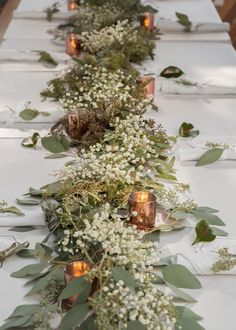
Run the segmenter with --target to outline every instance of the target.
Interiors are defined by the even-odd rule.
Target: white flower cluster
[[[103,4],[99,6],[91,6],[87,4],[81,4],[80,9],[76,14],[72,16],[67,19],[68,26],[63,27],[61,26],[49,32],[49,33],[53,34],[55,38],[59,38],[64,39],[68,33],[76,31],[80,32],[81,31],[88,31],[99,30],[107,25],[111,25],[118,18],[126,14],[119,8],[118,8],[112,4]]]
[[[129,75],[125,74],[121,69],[113,72],[109,71],[104,67],[99,67],[85,64],[83,73],[76,75],[73,67],[67,72],[68,76],[71,73],[76,83],[71,90],[71,86],[65,86],[67,90],[60,100],[64,108],[68,111],[76,110],[81,107],[92,109],[103,108],[112,104],[120,108],[122,107],[127,111],[139,113],[143,113],[149,109],[151,102],[152,101],[144,96],[137,98],[136,91],[137,86],[133,78]]]
[[[93,54],[95,54],[100,51],[104,49],[108,49],[116,43],[120,45],[124,45],[126,41],[131,42],[135,42],[137,38],[137,30],[129,24],[128,20],[121,21],[123,22],[118,21],[117,24],[110,26],[104,28],[99,31],[95,30],[91,32],[83,32],[80,37],[81,45],[84,50],[88,51]]]
[[[125,287],[123,281],[116,282],[118,283],[112,282],[103,288],[100,296],[92,302],[93,308],[97,314],[97,323],[99,328],[105,330],[110,330],[117,329],[117,324],[122,325],[122,329],[127,328],[128,322],[131,321],[138,321],[144,325],[147,330],[171,330],[175,328],[174,325],[176,323],[175,310],[171,302],[172,298],[160,293],[157,288],[146,286],[139,288],[136,292],[127,287]]]
[[[114,131],[110,133],[105,134],[104,141],[108,140],[110,144],[105,146],[98,143],[93,146],[91,146],[88,152],[83,151],[77,162],[70,166],[66,166],[63,170],[57,173],[62,180],[71,179],[75,182],[79,179],[99,180],[103,182],[109,182],[113,180],[120,180],[125,183],[132,184],[139,181],[142,176],[150,174],[151,170],[147,168],[148,163],[157,160],[158,154],[155,148],[155,142],[151,141],[146,134],[147,124],[142,116],[130,114],[126,119],[120,119],[117,117],[114,124]]]
[[[138,232],[135,226],[128,226],[116,213],[111,211],[109,204],[105,204],[101,212],[95,213],[92,219],[93,220],[83,219],[84,228],[80,230],[65,230],[63,239],[59,243],[62,247],[63,251],[71,253],[73,255],[87,248],[91,245],[97,246],[99,244],[109,260],[113,262],[117,266],[122,266],[131,267],[134,272],[138,269],[139,273],[136,279],[142,283],[145,281],[145,273],[140,277],[141,272],[151,271],[153,270],[152,265],[159,261],[155,247],[156,243],[146,241],[142,241],[145,234],[143,231]]]

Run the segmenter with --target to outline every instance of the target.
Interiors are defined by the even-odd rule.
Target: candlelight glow
[[[68,0],[68,10],[70,11],[78,9],[78,4],[76,0]]]
[[[90,270],[90,266],[87,263],[82,261],[77,261],[79,262],[74,262],[66,266],[65,273],[69,275],[71,277],[79,277],[84,275]]]
[[[140,22],[141,26],[145,27],[146,30],[150,31],[154,29],[154,15],[151,13],[147,12],[143,14],[140,17]]]

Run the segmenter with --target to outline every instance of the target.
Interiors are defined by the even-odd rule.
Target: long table
[[[48,174],[62,167],[66,159],[44,159],[46,152],[39,148],[35,150],[25,150],[20,145],[20,136],[17,132],[11,136],[7,136],[1,131],[1,127],[6,127],[6,119],[8,115],[8,107],[17,108],[20,102],[30,99],[33,105],[43,111],[53,111],[46,124],[39,116],[32,125],[21,123],[19,119],[13,120],[14,126],[41,130],[54,121],[62,112],[58,105],[48,101],[42,103],[39,93],[55,73],[49,72],[12,72],[0,72],[0,184],[0,200],[5,199],[14,204],[15,199],[27,190],[29,186],[39,187],[54,178]],[[155,63],[147,60],[144,67],[158,75],[165,66],[174,65],[180,67],[191,77],[205,81],[213,79],[220,83],[233,86],[236,79],[236,54],[229,41],[229,35],[209,34],[205,41],[183,34],[182,38],[164,38],[157,42],[156,57]],[[192,122],[202,134],[235,136],[236,114],[236,97],[189,96],[173,95],[157,93],[156,99],[159,109],[158,113],[152,112],[146,114],[163,125],[169,134],[177,135],[179,126],[183,121]],[[177,160],[176,165],[178,179],[191,184],[191,191],[190,196],[200,205],[207,205],[220,210],[219,214],[226,223],[226,230],[232,236],[236,236],[235,207],[236,183],[236,163],[232,161],[222,161],[203,168],[195,167],[193,163],[183,165]],[[204,317],[202,324],[206,330],[234,330],[235,326],[232,317],[236,308],[236,291],[235,280],[233,276],[220,275],[216,276],[200,276],[203,289],[188,292],[197,298],[197,303],[190,305],[192,310]],[[2,43],[1,48],[30,49],[64,52],[63,46],[50,41],[46,33],[49,23],[44,20],[33,24],[28,21],[13,19]],[[6,261],[0,273],[0,296],[5,298],[0,302],[0,323],[8,316],[17,305],[32,301],[23,297],[27,290],[24,286],[24,280],[10,278],[10,274],[32,261],[13,257]],[[167,13],[170,17],[176,11],[185,13],[197,20],[204,20],[212,22],[221,22],[211,0],[161,0],[156,2],[160,9],[160,13]],[[1,230],[1,235],[13,235],[20,241],[29,240],[31,247],[45,236],[47,229],[42,227],[29,233],[20,233],[8,232],[9,228],[4,226]],[[191,244],[194,234],[189,228],[183,231],[162,235],[161,244],[182,241],[187,244]],[[34,1],[30,0],[22,0],[17,11],[42,10],[53,3],[53,0]],[[44,216],[39,208],[34,209],[26,207],[24,211],[37,219]],[[20,24],[26,32],[22,34],[18,33],[16,27]],[[30,33],[26,34],[29,23],[31,27]],[[64,11],[66,1],[61,0]],[[39,25],[41,30],[36,30]]]

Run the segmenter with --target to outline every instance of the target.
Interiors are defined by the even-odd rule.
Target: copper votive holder
[[[142,26],[148,31],[152,31],[154,28],[154,14],[149,12],[146,12],[140,15],[140,22],[141,26]]]
[[[143,84],[145,88],[146,96],[152,96],[153,100],[154,99],[155,91],[155,78],[150,76],[143,76],[138,78],[138,81]]]
[[[130,219],[132,224],[136,225],[137,229],[139,230],[143,230],[147,231],[151,229],[155,226],[156,212],[157,207],[156,198],[154,194],[150,192],[144,191],[138,191],[133,193],[132,193],[129,198],[129,211]]]
[[[80,125],[79,114],[77,113],[71,113],[67,115],[68,121],[68,132],[71,138],[76,139],[78,139],[80,135],[80,131],[79,129]]]
[[[70,33],[66,38],[66,53],[71,56],[78,56],[80,51],[79,42],[78,36],[74,33]]]
[[[70,11],[77,10],[79,6],[79,1],[77,0],[69,0],[67,1],[67,5],[68,11]]]
[[[74,261],[76,262],[72,262],[66,265],[64,269],[64,273],[65,285],[66,285],[72,281],[73,279],[78,278],[85,275],[87,273],[88,273],[91,268],[90,264],[86,262],[82,261]],[[78,295],[74,295],[76,296],[69,297],[66,301],[66,306],[67,308],[71,308],[75,300],[77,299]]]

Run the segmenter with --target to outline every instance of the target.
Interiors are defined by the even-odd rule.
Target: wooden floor
[[[20,0],[8,0],[5,5],[0,14],[0,41],[1,41],[6,30],[11,20],[13,11],[16,9],[20,2]]]

